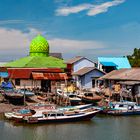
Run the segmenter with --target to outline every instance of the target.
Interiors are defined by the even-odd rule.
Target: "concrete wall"
[[[95,63],[92,62],[85,58],[86,59],[81,59],[81,60],[75,63],[74,62],[73,68],[73,72],[75,72],[85,67],[95,67]]]

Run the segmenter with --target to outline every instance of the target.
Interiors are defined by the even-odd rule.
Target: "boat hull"
[[[84,97],[82,98],[82,102],[88,103],[92,103],[95,104],[101,100],[101,99],[90,98]]]
[[[15,105],[23,105],[24,103],[24,96],[20,94],[16,94],[10,93],[12,94],[4,94],[5,97],[8,101],[9,99],[9,102]]]
[[[109,111],[105,113],[109,114],[107,115],[119,116],[123,116],[136,115],[140,115],[140,111],[128,111],[124,112],[120,111]]]
[[[39,119],[30,117],[28,120],[24,120],[28,123],[54,123],[69,122],[73,122],[84,121],[92,119],[98,112],[97,110],[96,112],[88,114],[89,115],[84,115],[82,116],[80,115],[76,117],[61,118],[51,118],[53,119],[49,118],[51,119],[45,118],[47,119],[43,118],[45,119]]]

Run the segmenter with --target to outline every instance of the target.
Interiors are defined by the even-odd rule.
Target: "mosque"
[[[30,88],[40,88],[45,90],[46,91],[52,91],[57,86],[63,86],[68,79],[68,76],[66,72],[67,70],[67,66],[64,62],[64,60],[59,58],[55,57],[49,55],[49,44],[47,40],[42,36],[41,35],[37,35],[31,42],[29,52],[29,56],[10,62],[4,65],[6,66],[8,71],[9,77],[12,81],[14,84],[16,88],[25,88],[23,87]]]

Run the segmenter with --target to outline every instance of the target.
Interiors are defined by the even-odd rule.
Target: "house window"
[[[15,79],[15,84],[16,86],[20,86],[20,79]]]

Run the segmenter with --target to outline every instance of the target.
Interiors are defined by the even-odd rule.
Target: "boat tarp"
[[[7,82],[2,82],[1,87],[5,89],[12,89],[13,87],[12,83],[9,81]]]
[[[0,72],[0,77],[5,78],[9,77],[8,76],[8,72]]]

